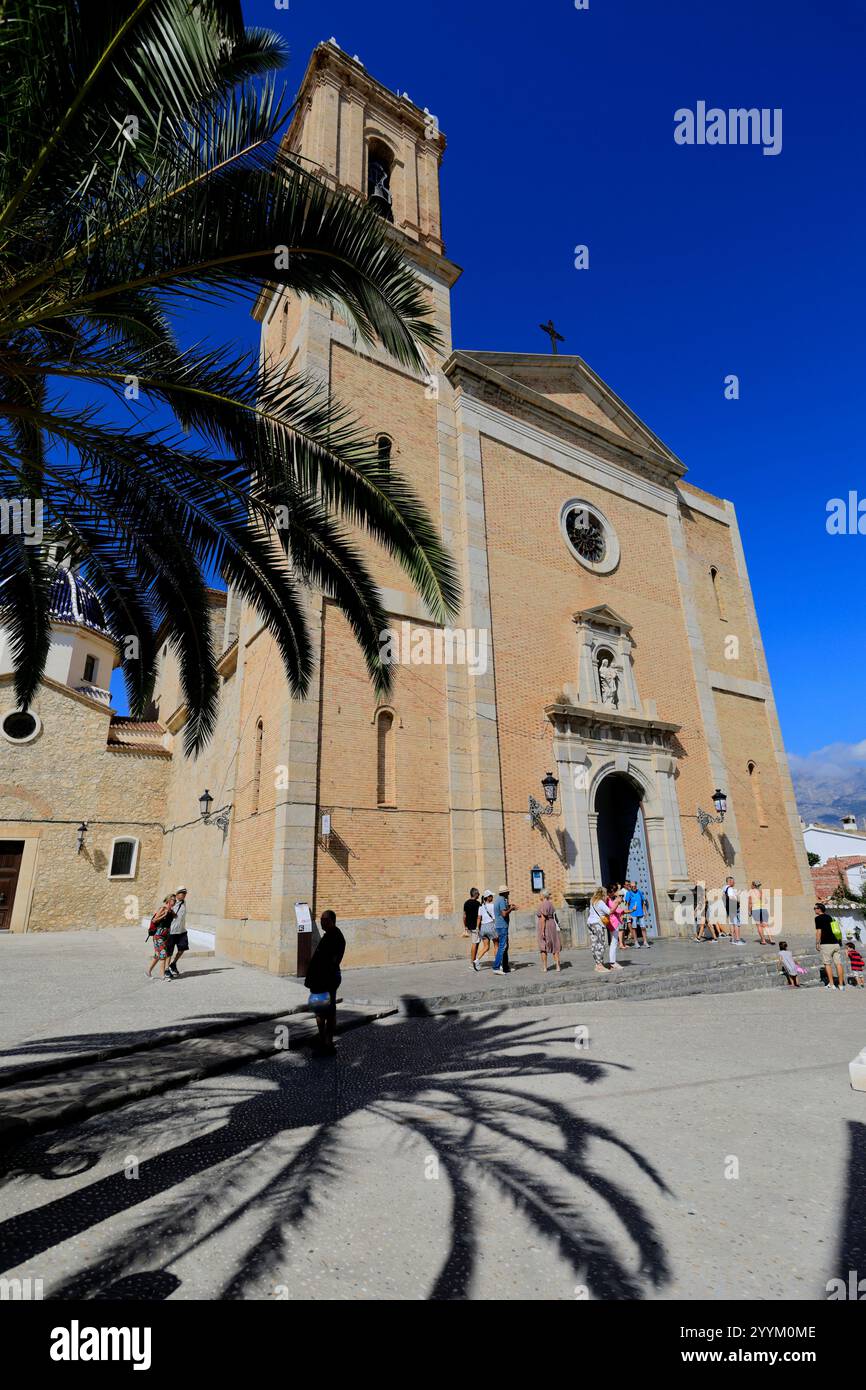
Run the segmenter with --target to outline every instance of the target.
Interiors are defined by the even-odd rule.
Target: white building
[[[805,823],[801,820],[804,841],[807,852],[818,854],[822,864],[832,857],[844,858],[861,855],[866,856],[866,830],[858,830],[856,819],[852,814],[842,817],[839,827],[817,823]]]

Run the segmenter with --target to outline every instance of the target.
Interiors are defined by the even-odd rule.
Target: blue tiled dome
[[[105,616],[100,602],[94,590],[81,575],[62,565],[57,570],[51,589],[50,612],[52,617],[63,622],[76,624],[109,635]]]

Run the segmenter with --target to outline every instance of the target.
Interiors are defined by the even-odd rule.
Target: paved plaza
[[[423,1299],[824,1299],[828,1280],[866,1267],[860,1217],[866,1165],[866,1097],[849,1089],[847,1063],[866,1042],[866,992],[758,990],[660,1001],[527,1007],[415,1018],[396,1014],[343,1035],[337,1061],[317,1060],[304,1050],[251,1064],[31,1140],[8,1155],[0,1197],[0,1240],[7,1276],[42,1278],[46,1297]]]

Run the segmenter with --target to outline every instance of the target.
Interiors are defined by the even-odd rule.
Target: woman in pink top
[[[610,884],[606,890],[606,904],[608,912],[608,932],[610,941],[609,950],[609,963],[611,969],[618,970],[622,968],[616,961],[616,952],[622,921],[622,905],[620,900],[618,884]]]

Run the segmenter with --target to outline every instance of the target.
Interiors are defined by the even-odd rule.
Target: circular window
[[[0,722],[0,729],[6,740],[15,743],[26,743],[35,739],[41,730],[41,722],[37,716],[27,711],[18,710],[5,715]]]
[[[620,556],[619,542],[610,523],[597,506],[578,499],[572,499],[563,506],[560,517],[560,524],[565,539],[572,552],[585,567],[597,573],[609,573],[617,566]]]

